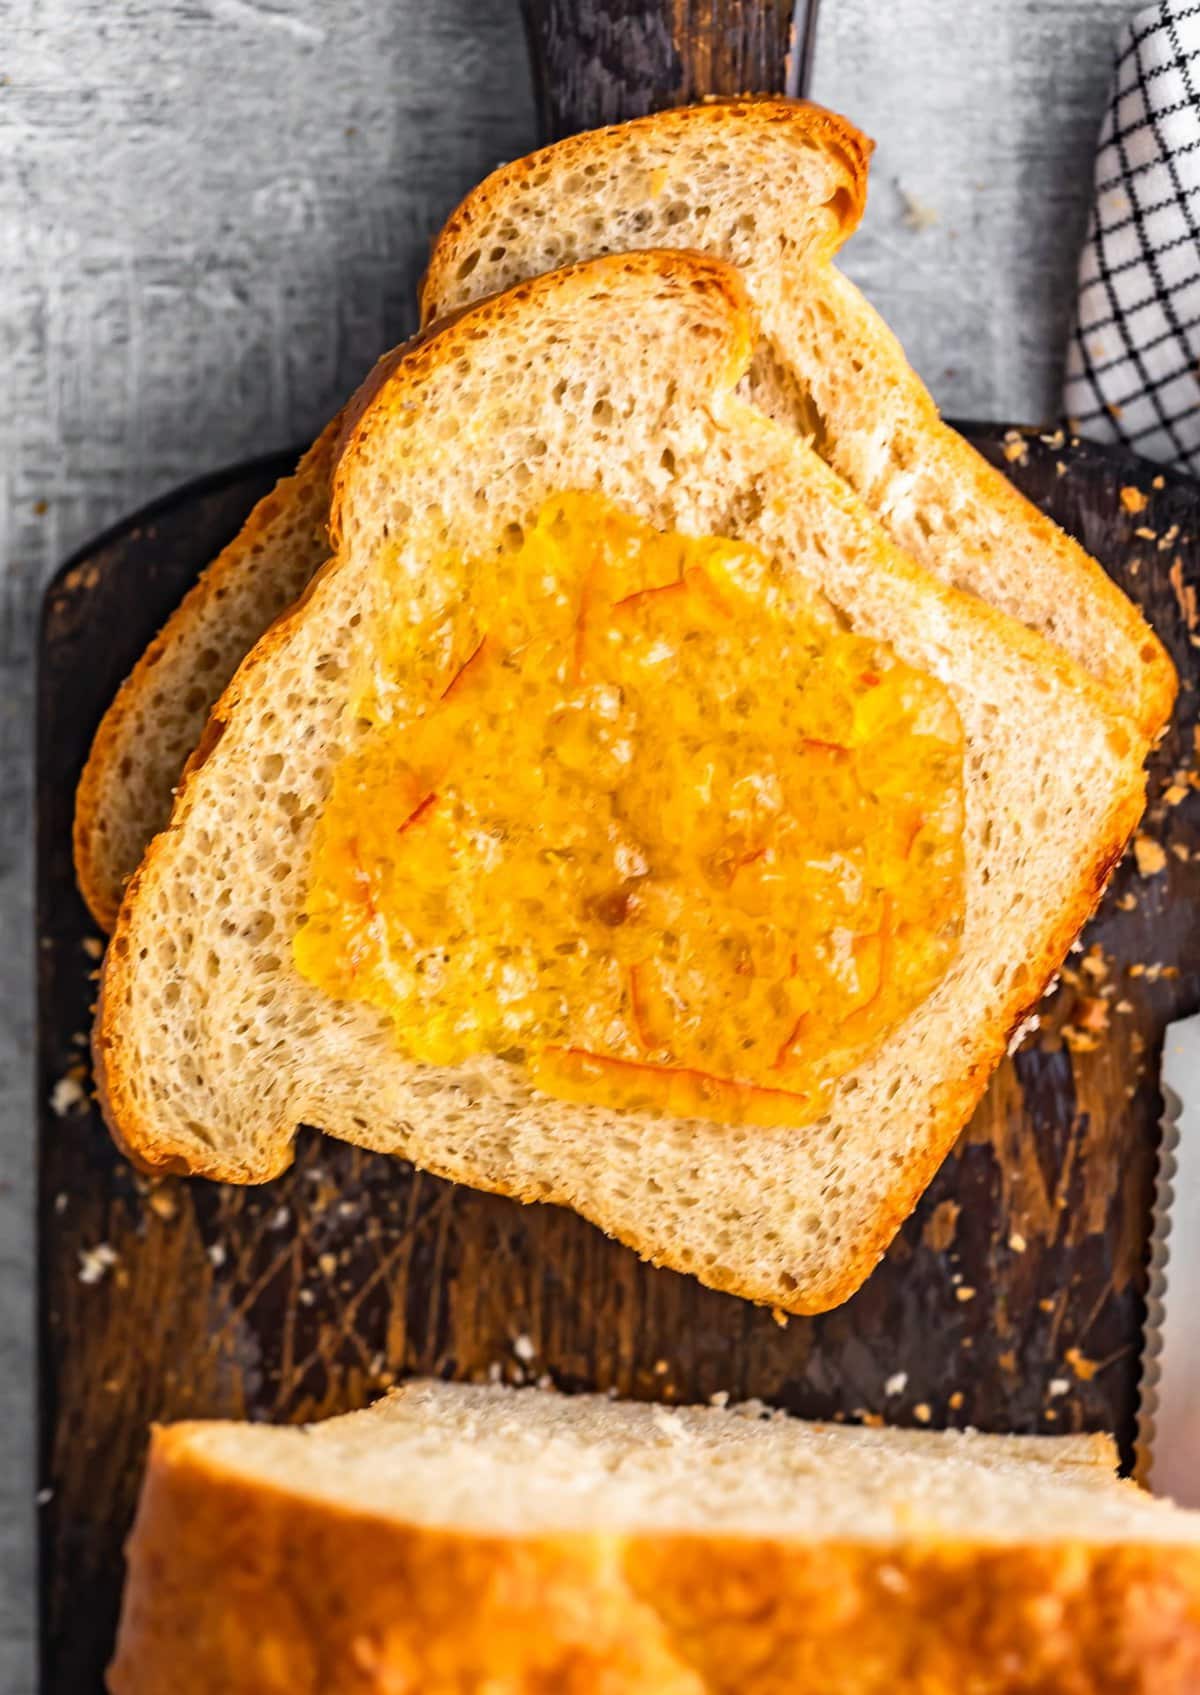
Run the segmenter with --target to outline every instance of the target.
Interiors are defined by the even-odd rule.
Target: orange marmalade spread
[[[537,1089],[566,1100],[742,1124],[797,1125],[817,1115],[835,1080],[931,991],[954,955],[962,917],[962,727],[946,687],[821,613],[777,564],[746,543],[660,532],[593,493],[565,493],[453,579],[470,585],[460,602],[416,625],[394,610],[376,616],[371,674],[354,702],[364,726],[357,750],[340,761],[314,838],[306,909],[293,946],[298,969],[334,997],[366,1001],[391,1015],[399,1048],[412,1060],[449,1067],[481,1052],[524,1062]]]

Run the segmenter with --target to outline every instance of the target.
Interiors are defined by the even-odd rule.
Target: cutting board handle
[[[806,92],[814,42],[817,0],[522,0],[540,122],[544,141],[711,96],[759,93],[802,95]]]

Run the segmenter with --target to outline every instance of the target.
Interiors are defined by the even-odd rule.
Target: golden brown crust
[[[708,354],[705,361],[713,394],[731,390],[748,366],[754,335],[753,307],[741,272],[725,261],[698,253],[644,249],[605,255],[526,280],[500,294],[491,295],[438,321],[405,348],[381,359],[348,406],[332,483],[329,530],[335,545],[341,544],[341,510],[346,481],[345,468],[374,434],[386,430],[397,414],[419,403],[422,384],[433,366],[450,362],[459,343],[468,352],[471,342],[493,331],[502,331],[508,319],[539,299],[587,303],[596,290],[628,278],[654,279],[724,303],[726,332],[717,370]]]
[[[1178,689],[1178,678],[1166,648],[1131,600],[1077,542],[1028,500],[1005,476],[940,419],[931,397],[928,401],[932,419],[964,485],[974,484],[981,498],[1014,528],[1024,529],[1040,543],[1051,557],[1057,556],[1103,605],[1106,615],[1140,661],[1137,700],[1116,703],[1130,713],[1147,742],[1153,741],[1170,719]]]
[[[455,267],[463,247],[470,243],[474,227],[490,218],[498,205],[507,204],[552,158],[556,168],[566,169],[622,152],[631,138],[647,132],[669,144],[677,136],[743,130],[750,139],[766,125],[788,129],[799,147],[819,148],[838,164],[841,179],[837,227],[828,244],[828,256],[838,249],[859,225],[866,200],[868,166],[874,143],[845,118],[814,103],[771,97],[743,97],[671,109],[570,137],[498,168],[462,200],[440,232],[419,289],[422,325],[428,324],[441,310],[440,304],[451,291],[445,280]]]
[[[1106,829],[1099,840],[1086,882],[1082,882],[1076,900],[1065,910],[1040,954],[1030,962],[1027,988],[1013,994],[983,1050],[965,1059],[963,1072],[943,1087],[938,1129],[903,1173],[899,1174],[886,1208],[881,1208],[873,1228],[857,1246],[855,1258],[840,1277],[810,1292],[814,1298],[793,1309],[807,1314],[829,1310],[850,1298],[868,1277],[924,1193],[983,1094],[1014,1033],[1040,1001],[1078,933],[1092,915],[1140,817],[1144,806],[1144,775],[1138,771],[1124,792],[1116,796]]]
[[[747,1695],[1099,1695],[1193,1695],[1200,1686],[1200,1547],[1177,1544],[985,1543],[914,1536],[904,1541],[799,1543],[729,1536],[634,1533],[509,1537],[420,1527],[327,1504],[238,1475],[203,1457],[188,1425],[154,1432],[147,1478],[128,1550],[128,1580],[109,1688],[116,1695],[458,1695]]]

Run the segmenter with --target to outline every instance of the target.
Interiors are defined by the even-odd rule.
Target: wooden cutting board
[[[359,1406],[405,1373],[532,1381],[676,1401],[755,1396],[808,1416],[1040,1432],[1116,1428],[1128,1450],[1136,1398],[1146,1243],[1159,1103],[1156,1069],[1165,1021],[1200,1007],[1200,798],[1194,786],[1200,544],[1200,488],[1130,457],[1050,438],[971,426],[968,433],[1038,504],[1082,540],[1141,605],[1169,647],[1183,682],[1176,718],[1152,765],[1151,804],[1137,856],[1124,862],[1036,1031],[1001,1068],[981,1108],[878,1271],[854,1299],[826,1317],[788,1321],[647,1264],[569,1212],[481,1195],[303,1132],[291,1171],[258,1190],[175,1180],[148,1185],[117,1155],[90,1100],[86,1036],[101,943],[74,888],[70,854],[72,794],[91,735],[116,686],[167,612],[291,458],[260,461],[187,488],[104,537],[63,569],[46,594],[38,703],[41,1450],[44,1688],[59,1695],[99,1692],[122,1582],[121,1554],[150,1420],[202,1415],[300,1421]],[[1136,515],[1121,499],[1133,487],[1148,497]]]

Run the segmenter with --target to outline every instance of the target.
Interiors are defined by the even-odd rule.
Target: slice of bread
[[[330,478],[341,419],[334,419],[288,478],[257,504],[238,536],[218,555],[148,647],[110,705],[96,733],[77,791],[74,824],[74,858],[80,889],[97,923],[108,932],[114,926],[124,889],[153,835],[166,826],[185,761],[197,746],[210,711],[245,656],[271,622],[294,601],[329,556],[328,527]]]
[[[658,244],[699,249],[744,264],[760,309],[771,320],[748,379],[753,399],[807,434],[921,561],[1048,635],[1112,688],[1150,738],[1169,714],[1175,679],[1156,639],[1098,566],[938,419],[932,402],[885,325],[829,262],[862,215],[869,144],[844,120],[811,105],[771,101],[720,103],[660,115],[572,140],[496,173],[456,211],[435,248],[424,288],[425,321],[569,259]],[[325,532],[334,426],[251,519],[165,626],[118,696],[97,735],[79,790],[74,853],[81,887],[98,924],[111,930],[126,882],[170,812],[170,794],[211,706],[247,650],[328,556]]]
[[[862,216],[869,143],[845,120],[802,103],[764,100],[727,102],[669,111],[566,140],[497,170],[462,201],[435,245],[421,294],[424,322],[542,270],[612,251],[669,246],[714,254],[737,264],[747,279],[759,315],[760,337],[747,388],[756,403],[797,427],[864,498],[895,540],[936,573],[1044,633],[1109,688],[1151,738],[1171,714],[1176,684],[1169,658],[1142,618],[1096,563],[939,418],[936,407],[891,331],[854,286],[829,263]]]
[[[885,1695],[918,1690],[928,1695],[1184,1695],[1200,1686],[1200,1514],[1184,1512],[1115,1477],[1115,1453],[1108,1439],[919,1432],[810,1424],[753,1409],[665,1408],[593,1397],[416,1381],[369,1409],[301,1429],[200,1422],[156,1429],[128,1558],[128,1583],[109,1686],[113,1695],[265,1695],[496,1691],[523,1695]]]
[[[607,258],[537,279],[471,310],[381,371],[350,413],[333,497],[338,556],[254,651],[219,704],[174,809],[134,879],[105,962],[94,1047],[100,1094],[115,1134],[142,1165],[242,1182],[264,1181],[287,1165],[299,1121],[478,1187],[571,1206],[649,1257],[741,1295],[799,1312],[833,1306],[861,1283],[929,1180],[983,1090],[989,1072],[1092,908],[1142,806],[1141,742],[1102,689],[1057,649],[985,603],[946,587],[893,546],[845,485],[793,431],[763,416],[737,393],[757,330],[736,269],[693,255],[648,253]],[[837,1086],[827,1113],[802,1129],[752,1128],[566,1105],[535,1092],[522,1064],[487,1056],[451,1070],[406,1063],[384,1013],[325,995],[295,969],[291,948],[305,900],[312,838],[338,759],[362,744],[353,681],[378,597],[405,583],[413,616],[472,597],[464,565],[564,489],[595,490],[660,529],[744,538],[853,629],[943,682],[965,730],[965,914],[959,953],[934,992]]]

